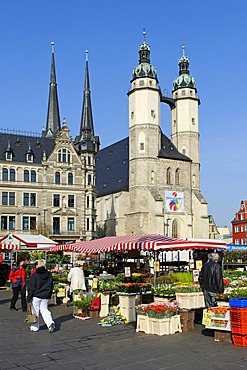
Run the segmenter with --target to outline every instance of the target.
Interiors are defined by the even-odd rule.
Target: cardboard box
[[[181,320],[181,324],[182,332],[189,332],[194,330],[195,329],[194,320],[189,320],[185,321],[186,320],[182,321]]]
[[[232,343],[232,339],[231,332],[222,331],[218,330],[215,330],[214,335],[214,340],[217,341],[229,343]]]

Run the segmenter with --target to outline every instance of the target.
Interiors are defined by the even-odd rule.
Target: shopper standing
[[[219,253],[212,253],[208,255],[208,260],[203,266],[200,273],[199,278],[199,282],[204,294],[205,303],[207,308],[216,307],[217,303],[215,299],[215,293],[224,293],[223,275],[222,266],[218,263],[219,259]]]
[[[77,264],[75,264],[75,267],[72,267],[69,272],[68,276],[68,280],[70,283],[70,299],[72,299],[72,295],[74,290],[81,290],[86,291],[86,289],[84,273],[83,269]]]
[[[27,276],[26,271],[24,267],[24,261],[17,261],[16,266],[13,266],[10,272],[9,276],[9,280],[10,280],[13,293],[12,299],[11,300],[10,309],[13,310],[17,311],[16,304],[17,301],[19,296],[19,293],[21,293],[21,301],[22,311],[26,311],[27,309],[26,292],[26,286]]]
[[[48,305],[49,299],[51,298],[53,287],[53,281],[51,272],[47,271],[46,266],[45,260],[41,259],[37,261],[36,271],[31,275],[28,281],[28,293],[27,300],[32,306],[32,311],[37,317],[37,323],[31,325],[30,328],[31,331],[38,331],[40,326],[39,318],[40,313],[50,333],[54,331],[55,327],[55,324],[50,311],[49,312]]]

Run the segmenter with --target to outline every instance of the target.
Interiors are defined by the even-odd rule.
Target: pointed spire
[[[89,77],[88,60],[88,50],[86,50],[86,62],[85,79],[84,86],[83,103],[81,120],[80,133],[81,140],[90,139],[93,137],[94,133],[93,121],[92,112],[91,100],[90,89]]]
[[[61,128],[60,123],[59,105],[58,102],[57,86],[56,79],[55,65],[54,48],[54,42],[51,43],[52,47],[52,57],[51,64],[50,85],[49,93],[48,110],[47,116],[46,129],[45,136],[54,137],[55,137]]]
[[[174,90],[181,88],[187,87],[194,88],[196,91],[196,84],[195,80],[190,74],[189,68],[190,62],[188,57],[186,56],[185,51],[185,45],[183,42],[182,47],[182,55],[179,59],[178,61],[179,69],[179,76],[174,80],[173,85]]]

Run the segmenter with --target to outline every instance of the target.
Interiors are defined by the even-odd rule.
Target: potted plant
[[[74,308],[73,316],[75,317],[82,318],[87,318],[89,317],[88,310],[91,307],[92,301],[97,297],[93,296],[85,296],[80,299],[81,300],[72,301],[71,304]]]

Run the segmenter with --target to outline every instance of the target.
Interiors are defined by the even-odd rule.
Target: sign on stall
[[[124,269],[124,273],[125,277],[131,277],[131,268],[129,267],[125,267]]]

